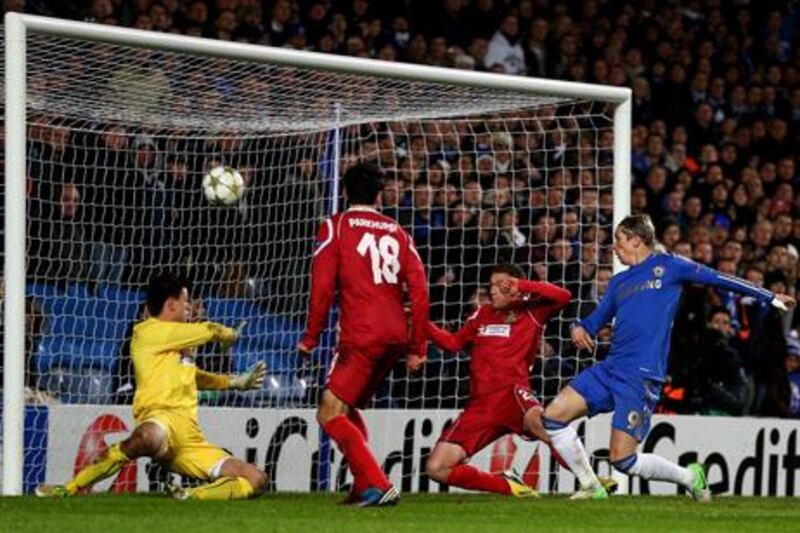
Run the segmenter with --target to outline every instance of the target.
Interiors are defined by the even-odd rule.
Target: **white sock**
[[[554,430],[547,430],[551,440],[551,446],[555,449],[577,478],[582,488],[587,489],[596,487],[600,485],[596,475],[591,466],[583,445],[574,429],[570,425],[563,428]]]
[[[636,461],[627,473],[637,475],[644,479],[662,481],[668,481],[679,484],[690,489],[693,485],[695,480],[694,475],[689,469],[682,467],[664,458],[654,454],[638,454]]]

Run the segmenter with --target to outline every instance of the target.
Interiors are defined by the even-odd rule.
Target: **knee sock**
[[[511,494],[510,486],[506,480],[500,475],[484,472],[472,466],[464,464],[460,464],[452,468],[451,472],[447,479],[446,484],[466,489],[503,494]]]
[[[352,409],[347,416],[348,420],[361,432],[365,441],[368,442],[369,440],[368,431],[366,425],[360,412],[356,409]]]
[[[351,409],[347,417],[350,422],[362,433],[365,443],[369,441],[367,428],[362,416],[357,409]],[[355,479],[351,488],[351,493],[357,496],[369,487],[361,485],[358,481],[364,481]]]
[[[93,463],[85,467],[70,481],[64,486],[69,493],[74,494],[81,490],[94,484],[115,474],[130,460],[122,451],[120,447],[120,443],[116,443],[108,448],[104,454],[97,460]]]
[[[346,416],[342,415],[333,418],[325,424],[323,429],[336,443],[340,451],[346,458],[355,479],[355,484],[359,487],[374,487],[384,491],[389,488],[391,484],[369,449],[362,433]]]
[[[600,484],[592,468],[582,443],[574,429],[568,424],[542,417],[543,424],[551,440],[551,446],[558,454],[563,461],[578,479],[582,488],[586,489],[596,487]]]
[[[241,477],[222,477],[213,482],[187,490],[189,499],[206,500],[233,500],[250,498],[254,494],[254,490],[248,479]]]
[[[634,454],[613,463],[614,468],[621,472],[631,475],[637,475],[645,480],[670,481],[688,488],[691,488],[694,483],[694,474],[688,469],[680,466],[664,458],[654,454]]]

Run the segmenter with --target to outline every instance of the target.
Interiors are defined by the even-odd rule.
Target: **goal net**
[[[386,173],[382,210],[412,232],[429,274],[432,320],[455,329],[487,297],[483,269],[496,263],[515,262],[532,278],[564,285],[574,294],[572,304],[547,327],[542,352],[530,373],[534,391],[546,402],[595,356],[576,353],[568,342],[568,321],[591,311],[612,272],[610,238],[614,214],[614,105],[597,99],[426,80],[308,68],[252,58],[227,57],[210,42],[208,55],[189,54],[164,44],[161,50],[30,32],[26,36],[25,169],[26,190],[23,490],[43,481],[62,482],[134,427],[129,405],[135,390],[130,353],[131,326],[142,317],[143,287],[154,273],[166,270],[186,275],[192,281],[196,315],[242,329],[242,338],[229,354],[209,345],[193,355],[196,366],[216,372],[242,372],[259,360],[269,369],[262,390],[246,392],[200,392],[201,424],[210,440],[269,471],[275,490],[343,489],[349,481],[345,463],[319,430],[312,413],[336,342],[336,311],[311,366],[298,361],[294,348],[302,332],[307,309],[312,241],[322,219],[345,207],[337,180],[356,161],[373,161]],[[367,419],[377,456],[403,490],[443,490],[424,479],[424,460],[444,424],[468,401],[470,356],[431,350],[424,372],[411,376],[399,365],[377,393]],[[242,198],[232,206],[210,205],[200,185],[207,170],[222,165],[238,169],[247,184]],[[96,490],[158,490],[166,472],[142,461]],[[491,467],[507,466],[521,442],[506,440],[491,448]]]

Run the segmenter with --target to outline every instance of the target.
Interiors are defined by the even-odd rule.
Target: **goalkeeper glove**
[[[230,377],[229,389],[246,390],[259,389],[263,383],[266,371],[266,366],[263,361],[259,361],[246,372],[242,374],[234,375]]]

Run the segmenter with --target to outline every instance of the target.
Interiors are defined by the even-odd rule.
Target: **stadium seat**
[[[26,286],[26,295],[35,297],[41,301],[52,299],[63,294],[63,290],[56,286],[57,285],[42,283],[28,283]]]
[[[65,368],[77,371],[112,372],[128,326],[136,317],[143,297],[143,293],[111,285],[102,285],[94,293],[85,285],[70,285],[63,291],[47,284],[30,284],[29,292],[41,298],[47,320],[44,333],[37,351],[36,366],[42,376],[56,368],[58,377],[65,375]],[[238,372],[244,371],[258,361],[265,361],[271,372],[293,371],[298,365],[295,347],[302,333],[303,325],[274,315],[267,315],[260,307],[246,300],[208,298],[205,302],[208,319],[234,327],[243,320],[249,322],[233,352],[233,367]],[[326,338],[322,344],[330,344]]]
[[[110,373],[105,371],[82,368],[76,368],[55,366],[45,373],[40,380],[40,387],[54,395],[61,401],[65,403],[96,404],[107,404],[112,403],[113,396],[112,391],[112,377]]]

